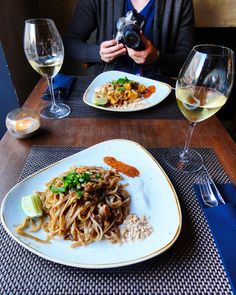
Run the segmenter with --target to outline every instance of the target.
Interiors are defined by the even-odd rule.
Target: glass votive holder
[[[6,126],[8,130],[14,137],[22,139],[27,138],[35,134],[40,127],[40,121],[39,117],[33,110],[23,107],[24,108],[19,108],[12,111],[7,114],[6,121]]]

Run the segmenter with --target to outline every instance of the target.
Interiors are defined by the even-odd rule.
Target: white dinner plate
[[[30,176],[12,188],[5,197],[1,209],[1,217],[3,225],[12,238],[28,250],[48,260],[66,265],[87,268],[108,268],[129,265],[149,259],[165,251],[173,245],[177,238],[181,229],[182,219],[180,207],[176,193],[169,179],[159,164],[143,147],[136,143],[128,140],[116,139],[100,143],[64,159]],[[140,176],[133,178],[123,175],[122,182],[130,184],[125,188],[129,191],[131,198],[131,212],[141,216],[145,215],[153,229],[152,234],[145,239],[140,241],[123,243],[124,244],[113,244],[108,241],[104,240],[75,248],[71,248],[71,241],[55,238],[50,241],[50,244],[42,244],[26,237],[20,236],[15,232],[15,227],[22,223],[25,216],[21,206],[21,197],[30,194],[34,191],[43,191],[46,183],[52,178],[67,170],[73,165],[94,165],[109,168],[103,161],[104,156],[112,156],[121,161],[136,167],[140,172]],[[34,233],[37,237],[45,239],[47,235],[44,230],[40,230],[37,234]]]
[[[97,76],[88,87],[83,96],[83,101],[88,105],[99,109],[116,112],[129,112],[138,111],[150,108],[158,104],[162,101],[168,96],[171,91],[171,86],[163,82],[158,81],[127,73],[119,71],[107,71]],[[126,77],[131,80],[138,82],[145,85],[147,87],[153,85],[156,87],[156,91],[148,98],[142,100],[136,103],[125,106],[119,107],[110,107],[98,106],[93,103],[93,100],[96,88],[100,87],[104,84],[120,78],[123,78]]]

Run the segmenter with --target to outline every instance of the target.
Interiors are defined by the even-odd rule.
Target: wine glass
[[[179,74],[176,84],[176,97],[178,106],[183,114],[189,121],[189,128],[184,148],[169,150],[164,156],[165,162],[174,169],[186,173],[199,171],[203,166],[203,158],[198,152],[190,148],[191,139],[196,123],[205,120],[213,115],[226,103],[232,88],[234,77],[234,54],[232,50],[223,46],[205,44],[201,45],[198,45],[193,48],[185,62]]]
[[[37,19],[32,19],[26,20],[25,24],[24,41],[24,48],[25,54],[29,62],[34,69],[45,78],[47,79],[52,101],[41,110],[41,116],[51,119],[59,119],[67,116],[71,112],[70,107],[65,104],[61,103],[56,103],[53,87],[53,79],[59,71],[62,65],[64,57],[64,49],[62,40],[53,21],[54,20],[39,18]]]

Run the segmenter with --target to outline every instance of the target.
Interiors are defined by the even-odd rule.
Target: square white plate
[[[99,75],[94,79],[85,92],[83,97],[83,101],[88,105],[99,109],[116,112],[131,112],[138,111],[150,108],[158,104],[162,101],[168,96],[171,91],[171,86],[163,82],[158,81],[127,73],[119,71],[108,71]],[[151,96],[136,103],[135,106],[115,107],[110,107],[98,106],[93,103],[94,94],[96,88],[100,87],[104,84],[120,78],[123,78],[126,77],[131,80],[138,82],[145,85],[147,87],[152,85],[156,87],[156,91]]]
[[[136,143],[131,141],[119,139],[115,139],[100,143],[87,149],[62,160],[32,175],[21,182],[11,189],[5,197],[1,209],[1,217],[3,225],[12,238],[28,250],[46,259],[59,263],[76,267],[91,268],[107,268],[128,265],[149,259],[167,250],[176,241],[181,229],[182,220],[180,207],[176,193],[170,181],[165,173],[158,163],[143,147]],[[25,216],[21,206],[21,197],[30,194],[35,190],[42,191],[45,189],[45,183],[54,177],[67,170],[73,165],[79,166],[84,165],[92,165],[101,166],[107,169],[111,168],[102,161],[105,156],[112,156],[119,160],[136,167],[141,172],[139,177],[131,178],[122,174],[123,178],[122,182],[130,184],[126,188],[130,194],[131,200],[131,212],[141,216],[145,215],[153,229],[153,233],[144,240],[135,242],[129,242],[121,244],[113,244],[106,240],[75,248],[71,248],[71,241],[56,238],[52,240],[50,244],[43,244],[19,235],[15,231],[15,226],[21,224]],[[46,238],[46,234],[42,229],[35,235],[41,238]]]

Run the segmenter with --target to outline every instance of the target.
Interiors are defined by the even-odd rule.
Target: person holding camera
[[[65,50],[66,56],[72,58],[89,65],[95,65],[95,73],[98,74],[105,70],[119,70],[155,79],[160,75],[171,76],[177,76],[180,69],[193,46],[194,17],[192,0],[175,0],[171,1],[165,0],[79,0],[72,23],[64,39]],[[94,44],[87,42],[94,31],[96,32],[96,40]]]

